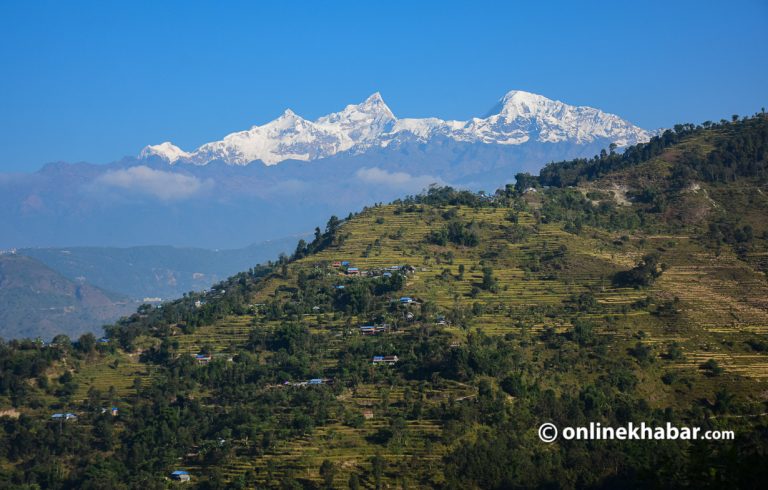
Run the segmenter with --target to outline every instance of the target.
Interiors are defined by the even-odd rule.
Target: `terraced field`
[[[89,389],[94,388],[105,394],[113,387],[118,398],[124,398],[136,394],[134,382],[137,378],[143,383],[151,383],[153,376],[153,367],[141,362],[137,353],[129,354],[118,352],[117,354],[100,357],[92,362],[84,363],[76,370],[75,379],[78,385],[78,389],[73,397],[74,402],[85,400]]]

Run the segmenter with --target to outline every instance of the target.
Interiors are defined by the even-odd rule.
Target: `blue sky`
[[[52,2],[3,0],[0,7],[0,171],[34,171],[46,162],[59,160],[103,163],[138,153],[143,145],[170,140],[186,149],[277,117],[287,107],[311,119],[380,91],[396,116],[465,119],[485,112],[509,89],[523,89],[574,104],[590,105],[617,114],[641,126],[652,128],[752,113],[768,105],[768,4],[765,0],[717,2],[514,2],[317,2]]]

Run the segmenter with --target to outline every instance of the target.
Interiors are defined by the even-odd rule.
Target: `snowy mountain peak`
[[[379,92],[375,92],[375,93],[368,97],[363,103],[356,106],[361,110],[368,112],[375,112],[385,114],[392,118],[394,118],[393,114],[383,99]]]
[[[376,91],[367,98],[365,102],[368,103],[382,103],[384,102],[380,92]]]
[[[278,118],[263,125],[225,136],[223,140],[205,144],[193,152],[188,153],[169,142],[146,147],[140,152],[139,158],[159,157],[171,163],[180,162],[203,165],[215,160],[235,165],[244,165],[258,160],[269,166],[288,160],[316,161],[342,152],[360,154],[376,147],[385,147],[413,142],[427,143],[436,137],[470,144],[519,145],[530,143],[569,143],[583,145],[599,141],[605,144],[614,143],[621,147],[649,140],[652,134],[614,115],[587,106],[573,106],[532,93],[520,90],[513,90],[504,95],[486,117],[462,121],[446,121],[435,118],[413,119],[397,119],[387,105],[379,92],[375,92],[361,103],[347,105],[343,110],[309,121],[288,109]]]
[[[518,90],[514,90],[507,93],[500,101],[501,108],[500,113],[511,118],[522,116],[526,117],[534,114],[538,114],[544,112],[551,107],[564,104],[533,93]]]
[[[384,101],[378,91],[370,96],[360,104],[351,104],[346,106],[342,111],[325,116],[318,119],[316,123],[323,124],[329,122],[339,121],[343,119],[354,119],[358,120],[365,119],[380,119],[395,120],[396,118]]]
[[[143,159],[147,159],[154,156],[160,157],[166,160],[170,163],[174,163],[181,158],[187,158],[191,155],[178,147],[167,141],[157,145],[149,145],[141,150],[139,157]]]

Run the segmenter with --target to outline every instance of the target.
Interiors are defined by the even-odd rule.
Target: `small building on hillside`
[[[359,326],[359,330],[362,335],[376,335],[380,333],[386,332],[388,329],[388,325],[367,325],[365,326]]]
[[[76,415],[72,413],[55,413],[50,417],[54,420],[64,421],[77,420],[77,415]]]
[[[315,379],[311,379],[306,383],[309,385],[320,385],[324,384],[324,380],[319,378],[313,378]]]
[[[209,364],[213,357],[209,354],[196,354],[195,357],[196,362],[200,365],[205,365]]]
[[[335,261],[332,263],[332,267],[339,268],[337,267],[341,267],[342,263],[339,261]]]
[[[355,267],[349,267],[347,270],[347,274],[350,275],[360,275],[360,271],[359,268]]]
[[[191,478],[190,474],[186,471],[180,470],[175,470],[177,471],[173,471],[170,475],[170,478],[175,481],[184,482],[188,482],[192,479]]]
[[[413,303],[414,300],[410,297],[401,297],[399,300],[401,304],[408,304]]]
[[[372,360],[372,364],[378,365],[379,364],[394,365],[399,361],[398,356],[394,355],[387,356],[373,356]]]

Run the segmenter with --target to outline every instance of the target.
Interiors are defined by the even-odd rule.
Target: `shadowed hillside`
[[[49,340],[54,336],[61,333],[74,336],[90,331],[98,332],[103,324],[111,322],[135,309],[137,304],[128,299],[99,289],[87,283],[70,281],[34,259],[14,254],[2,254],[0,258],[0,319],[0,337],[6,338],[37,337]]]

